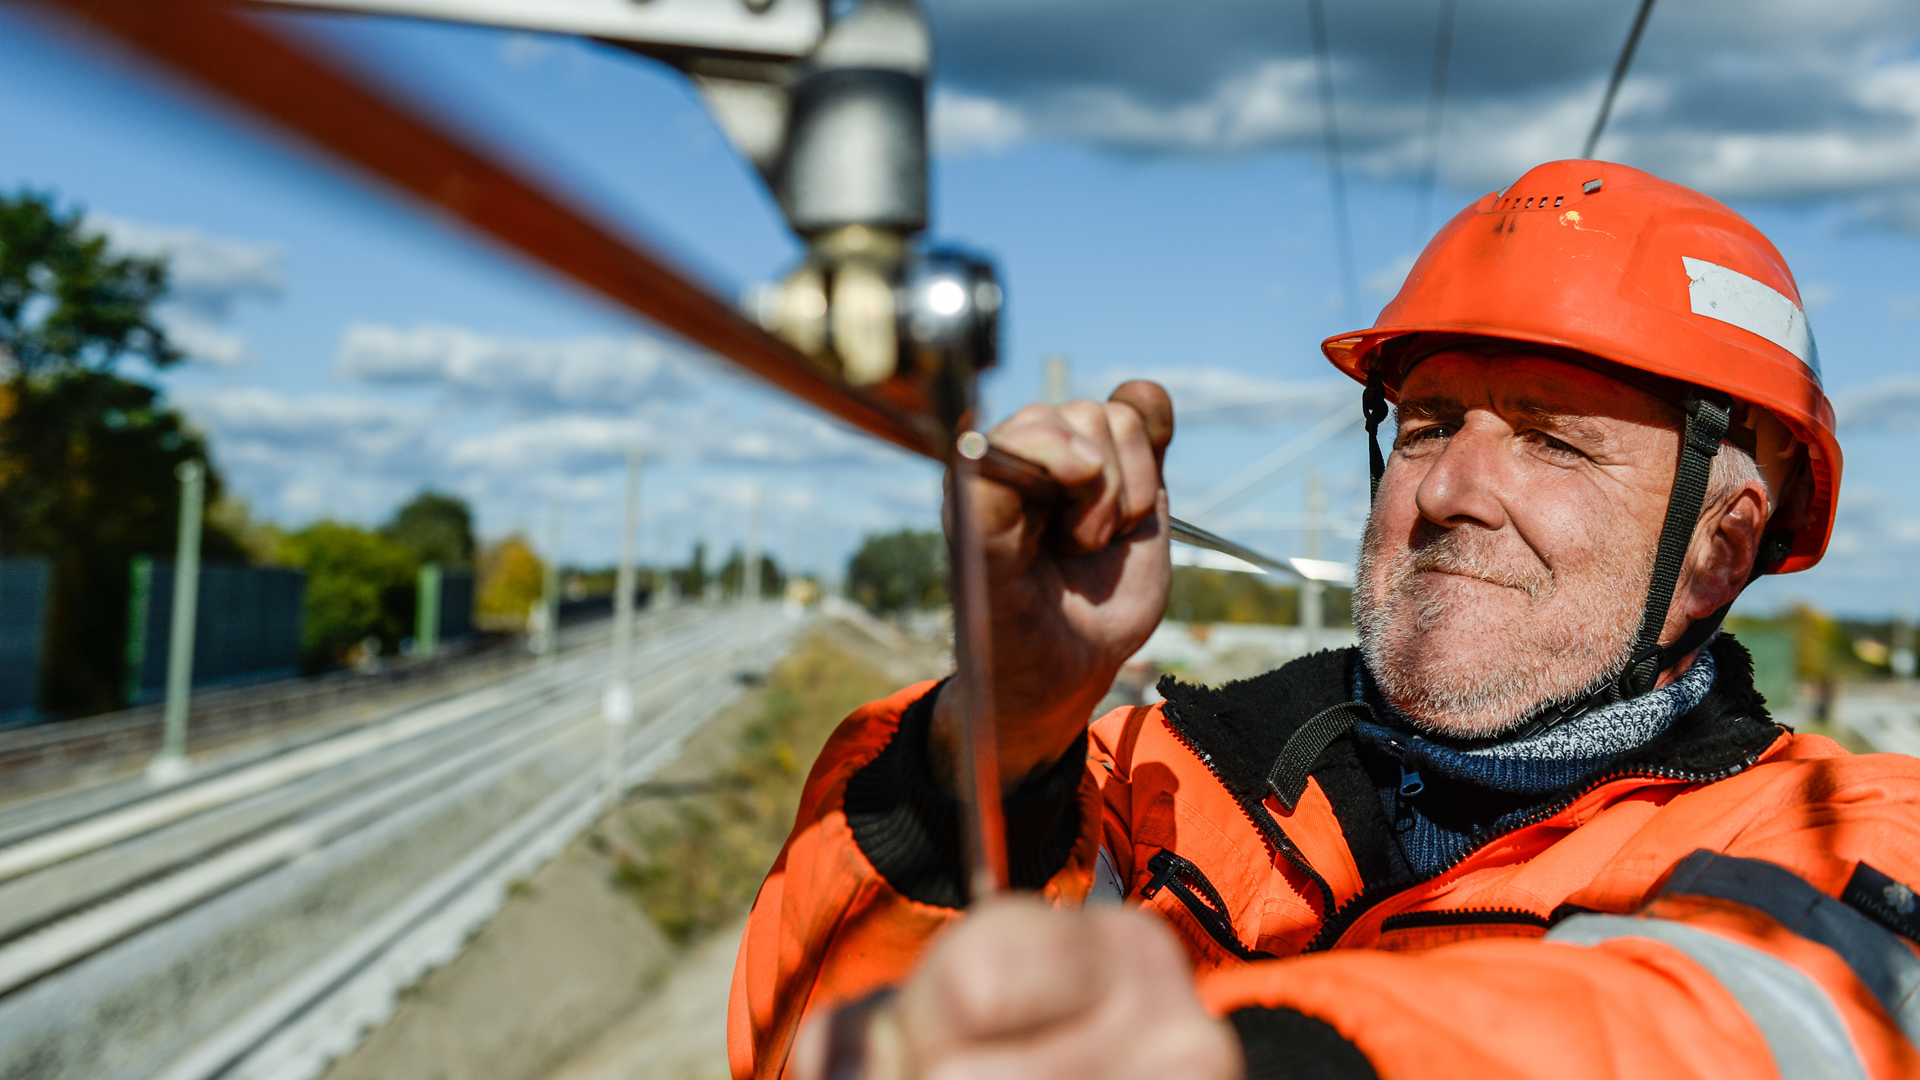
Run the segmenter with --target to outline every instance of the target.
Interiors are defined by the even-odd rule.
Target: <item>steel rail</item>
[[[523,880],[588,826],[602,810],[597,776],[582,776],[551,795],[455,865],[421,887],[387,917],[348,940],[303,975],[176,1059],[160,1076],[160,1080],[235,1080],[317,1074],[341,1049],[340,1030],[364,1031],[386,1015],[395,996],[441,959],[448,943],[461,941],[495,909],[512,881]],[[629,787],[648,779],[678,753],[687,738],[745,691],[730,680],[714,699],[685,699],[628,740],[622,754],[624,784]],[[636,762],[625,762],[645,736],[657,736]],[[783,635],[755,629],[760,647]]]
[[[21,843],[198,785],[223,778],[352,732],[374,729],[496,683],[525,683],[528,671],[537,665],[537,657],[511,658],[502,654],[521,651],[508,646],[493,653],[485,671],[492,676],[483,683],[458,682],[439,687],[437,692],[386,704],[358,718],[293,729],[250,745],[244,744],[223,748],[197,764],[192,775],[179,783],[157,788],[138,773],[109,778],[64,792],[52,791],[27,796],[0,808],[0,854]],[[646,616],[646,632],[653,635],[684,624],[698,609],[686,605]],[[575,649],[584,644],[590,648],[596,642],[572,640],[580,630],[592,635],[593,624],[565,629],[560,664],[571,664]],[[323,706],[315,705],[314,712],[329,711]],[[157,716],[146,723],[157,727]]]
[[[329,812],[351,800],[402,801],[427,775],[457,777],[523,745],[540,742],[557,728],[580,722],[571,710],[587,709],[597,697],[597,685],[591,679],[569,689],[579,674],[598,668],[604,661],[590,653],[575,664],[549,672],[529,672],[530,684],[503,701],[481,692],[462,696],[489,698],[465,717],[405,743],[384,741],[365,747],[361,756],[293,785],[205,811],[95,857],[77,857],[0,888],[0,949],[70,915],[157,883],[195,860],[218,858],[292,822]],[[665,681],[650,683],[637,697],[651,703],[667,688],[681,684],[677,668],[737,633],[731,620],[716,619],[639,658],[647,678],[664,674]],[[557,712],[565,716],[527,723],[526,715]]]
[[[171,787],[0,847],[0,883],[278,788],[380,751],[395,749],[456,725],[469,724],[481,716],[524,707],[534,699],[553,694],[555,685],[585,670],[596,660],[576,657],[566,659],[556,670],[528,672],[514,679],[411,708],[386,721],[340,733],[199,781]]]
[[[928,457],[945,458],[930,422],[860,392],[768,332],[633,236],[543,185],[531,174],[471,144],[320,53],[215,0],[41,0],[132,47],[305,141],[449,216],[456,221],[866,432]]]
[[[250,839],[224,845],[218,853],[190,852],[175,860],[176,872],[152,876],[146,883],[104,901],[82,900],[67,913],[44,921],[42,926],[0,946],[0,998],[290,862],[376,826],[396,827],[470,791],[492,783],[557,747],[555,740],[597,720],[598,684],[584,685],[578,691],[539,705],[543,720],[411,771],[398,784],[368,783],[339,794],[310,817],[268,824]],[[640,704],[660,706],[667,715],[694,684],[725,677],[734,660],[733,649],[722,649],[697,662],[668,663],[665,678],[648,683],[636,696]],[[723,618],[698,642],[673,651],[675,656],[725,640],[739,628]],[[629,743],[655,736],[659,725],[648,724]]]

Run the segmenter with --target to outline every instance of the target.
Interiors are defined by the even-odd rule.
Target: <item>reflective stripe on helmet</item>
[[[1765,1040],[1781,1077],[1865,1080],[1867,1073],[1839,1012],[1818,983],[1788,963],[1762,951],[1671,920],[1606,915],[1578,915],[1564,921],[1545,936],[1547,940],[1569,945],[1594,946],[1626,937],[1650,940],[1674,948],[1705,969],[1740,1005]]]
[[[1682,256],[1682,262],[1689,281],[1691,312],[1724,322],[1763,337],[1794,355],[1811,370],[1816,380],[1821,378],[1817,349],[1804,311],[1790,298],[1755,278],[1708,261]]]

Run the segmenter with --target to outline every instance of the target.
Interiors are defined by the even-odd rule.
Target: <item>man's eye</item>
[[[1579,450],[1570,444],[1545,433],[1536,431],[1530,433],[1531,438],[1550,451],[1560,454],[1583,456]]]
[[[1443,439],[1451,435],[1453,431],[1450,427],[1442,425],[1434,425],[1410,431],[1404,435],[1402,441],[1404,445],[1419,441],[1434,439]]]

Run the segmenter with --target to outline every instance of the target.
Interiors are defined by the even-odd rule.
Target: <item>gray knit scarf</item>
[[[1685,673],[1668,686],[1593,711],[1531,737],[1465,749],[1448,746],[1421,735],[1410,721],[1382,699],[1363,662],[1355,677],[1355,699],[1368,702],[1386,722],[1361,722],[1353,730],[1364,745],[1401,763],[1402,781],[1381,790],[1382,800],[1412,871],[1424,877],[1443,869],[1470,850],[1474,835],[1500,828],[1507,821],[1529,813],[1548,800],[1523,800],[1529,804],[1467,827],[1439,825],[1424,813],[1417,797],[1404,796],[1401,791],[1421,786],[1408,776],[1442,777],[1511,796],[1546,796],[1600,770],[1628,752],[1654,739],[1703,700],[1717,676],[1712,654],[1703,648]]]

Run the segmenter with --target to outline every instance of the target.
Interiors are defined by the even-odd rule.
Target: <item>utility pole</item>
[[[416,625],[414,637],[414,656],[423,659],[431,656],[436,652],[440,618],[443,571],[439,563],[428,563],[421,566],[417,581],[416,604]]]
[[[764,509],[764,492],[756,485],[751,488],[749,500],[749,528],[743,559],[742,597],[750,604],[759,603],[761,590],[762,524]]]
[[[558,620],[560,601],[559,572],[559,556],[561,540],[562,502],[556,497],[550,504],[548,539],[548,556],[545,562],[543,579],[542,608],[544,615],[544,625],[535,651],[545,659],[552,659],[558,652]]]
[[[673,564],[673,533],[670,514],[661,514],[660,557],[664,578],[661,584],[664,595],[664,607],[676,607],[681,599],[680,584],[676,569]]]
[[[190,770],[187,754],[187,725],[195,638],[199,568],[204,504],[205,465],[197,460],[184,461],[175,470],[181,484],[181,498],[173,588],[162,749],[147,771],[153,780],[167,783],[184,777]]]
[[[1045,366],[1043,388],[1043,403],[1052,406],[1063,405],[1068,401],[1071,393],[1069,360],[1062,354],[1051,354],[1044,359]]]
[[[634,626],[635,561],[639,522],[639,500],[642,457],[639,448],[630,448],[627,455],[625,497],[615,585],[613,635],[609,669],[609,682],[603,698],[603,717],[606,722],[606,768],[604,801],[609,810],[618,803],[624,787],[622,758],[626,731],[634,717],[634,705],[629,674],[629,656]]]
[[[764,511],[764,490],[757,484],[751,487],[749,495],[749,520],[742,575],[742,600],[746,607],[747,625],[741,639],[745,658],[744,670],[752,675],[758,672],[758,640],[761,623],[759,612],[761,584],[762,522]]]
[[[1302,582],[1300,593],[1300,623],[1304,630],[1306,652],[1310,654],[1319,650],[1324,607],[1322,582],[1316,579],[1308,579]],[[1317,471],[1309,474],[1307,480],[1306,525],[1304,540],[1305,558],[1319,559],[1324,500],[1320,475]]]

